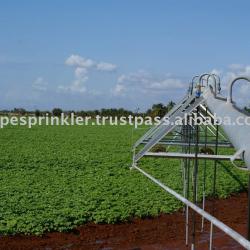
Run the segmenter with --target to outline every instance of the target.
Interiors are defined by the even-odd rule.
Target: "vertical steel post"
[[[187,162],[187,199],[189,199],[189,192],[190,188],[189,188],[190,172],[190,159],[188,159]],[[188,147],[187,151],[189,154],[191,150],[190,146],[191,148],[191,131],[189,123],[188,124],[188,132],[187,130],[188,136]],[[189,120],[189,115],[188,118]]]
[[[248,224],[247,233],[247,238],[250,242],[250,174],[249,172],[248,181],[248,209],[247,207],[248,211],[248,220],[247,224],[248,222],[247,226]]]
[[[183,189],[184,197],[187,198],[188,194],[188,177],[189,179],[188,172],[188,164],[187,159],[183,159],[182,161],[183,167],[184,176],[183,181]],[[189,224],[188,219],[189,221],[189,215],[188,206],[186,206],[185,208],[184,206],[185,212],[186,221],[185,226],[185,243],[187,247],[188,245],[189,235]],[[182,126],[182,141],[186,143],[188,143],[189,132],[188,129],[188,124],[187,126],[186,124]],[[189,152],[188,151],[188,146],[184,145],[186,146],[182,146],[182,151],[185,153]]]
[[[213,187],[213,196],[215,199],[216,193],[216,186],[217,170],[217,160],[215,160],[214,163],[214,172]],[[216,125],[216,135],[215,150],[215,155],[219,154],[218,153],[218,137],[219,127],[220,126]]]
[[[193,203],[196,204],[197,204],[197,186],[198,168],[198,162],[199,144],[199,126],[197,125],[195,125],[195,156],[194,163],[193,180]],[[192,239],[192,249],[195,249],[195,238],[196,224],[195,211],[193,211],[192,219],[193,219]],[[198,118],[199,111],[199,107],[197,107],[197,116]]]
[[[209,250],[212,250],[213,249],[212,244],[213,246],[213,224],[211,221],[210,230],[210,235],[209,246]]]
[[[185,228],[186,234],[185,235],[186,239],[185,244],[186,242],[186,246],[188,246],[189,230],[189,208],[187,204],[186,209],[186,223]]]
[[[203,190],[202,205],[202,209],[205,210],[205,206],[206,192],[206,159],[204,160],[203,175]],[[205,125],[205,151],[207,148],[207,125]],[[204,229],[204,217],[202,217],[201,230],[202,233]],[[208,110],[207,106],[205,112],[205,117],[207,117]]]
[[[181,162],[182,166],[183,182],[183,195],[186,199],[187,198],[187,194],[186,196],[187,190],[187,164],[186,159],[182,159]],[[186,142],[186,125],[182,125],[181,132],[182,130],[181,136],[181,140],[182,142]],[[186,153],[186,146],[182,146],[182,152],[185,153]]]

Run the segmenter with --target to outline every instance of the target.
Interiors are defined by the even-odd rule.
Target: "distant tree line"
[[[117,116],[117,117],[133,115],[141,116],[162,117],[174,107],[175,103],[171,101],[165,105],[162,103],[153,104],[152,107],[145,112],[139,112],[139,110],[133,111],[127,110],[123,108],[111,108],[96,110],[82,110],[78,111],[70,110],[64,110],[60,108],[55,108],[51,111],[47,110],[42,111],[37,109],[33,111],[29,111],[24,109],[25,108],[15,108],[12,110],[0,110],[0,115],[13,114],[22,116],[29,115],[33,115],[38,117],[47,115],[52,116],[59,116],[63,113],[66,115],[71,115],[69,114],[73,113],[78,116],[87,117],[85,116],[95,117],[96,115],[105,116]],[[250,114],[250,104],[248,107],[244,107],[244,111],[249,112]]]
[[[60,108],[55,108],[51,111],[47,110],[42,111],[37,109],[33,111],[29,111],[24,109],[25,108],[15,108],[12,110],[0,110],[0,115],[4,115],[13,114],[22,116],[29,115],[33,115],[38,117],[47,115],[54,116],[59,116],[63,113],[66,115],[71,115],[69,114],[73,113],[78,116],[87,117],[85,116],[95,117],[96,115],[105,116],[117,116],[117,117],[133,115],[141,116],[162,117],[174,107],[175,103],[171,101],[165,105],[162,103],[153,104],[152,107],[145,112],[139,112],[139,110],[133,111],[127,110],[123,108],[111,108],[96,110],[82,110],[78,111],[70,110],[64,110]],[[245,111],[250,113],[250,104],[248,107],[244,107]]]
[[[127,110],[123,108],[114,108],[95,110],[82,110],[78,111],[70,110],[64,110],[60,108],[55,108],[51,111],[47,110],[42,111],[37,109],[33,111],[29,111],[24,109],[25,108],[15,108],[12,110],[0,110],[0,115],[13,114],[22,116],[27,115],[43,116],[47,115],[54,116],[61,116],[62,113],[69,115],[73,113],[78,116],[86,117],[87,116],[95,117],[96,115],[105,116],[117,116],[117,117],[133,115],[133,116],[137,115],[138,116],[148,116],[155,117],[157,116],[162,117],[174,107],[175,103],[171,101],[165,105],[162,103],[157,103],[152,105],[152,107],[145,112],[139,112],[139,110],[135,111]],[[250,113],[250,104],[248,107],[244,107],[244,110]]]

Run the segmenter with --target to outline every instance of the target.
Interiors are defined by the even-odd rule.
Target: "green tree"
[[[167,112],[168,112],[175,106],[175,102],[173,102],[172,100],[167,104],[166,109],[167,107]]]
[[[27,113],[27,111],[23,108],[13,108],[15,109],[11,112],[16,113],[22,115],[28,114]]]
[[[160,103],[156,104],[153,104],[152,106],[152,110],[151,114],[153,117],[160,116],[158,117],[163,117],[166,113],[166,106],[164,104]]]
[[[63,113],[62,109],[58,108],[54,108],[52,111],[53,116],[61,116],[62,112]]]
[[[41,114],[40,110],[36,109],[38,110],[35,110],[35,116],[37,117],[41,116]]]
[[[244,110],[250,113],[250,106],[248,107],[244,107]]]

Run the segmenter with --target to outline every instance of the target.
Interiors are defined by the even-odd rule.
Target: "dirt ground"
[[[112,225],[101,225],[89,224],[81,226],[68,233],[48,233],[41,237],[29,236],[5,236],[0,238],[0,249],[6,250],[11,249],[29,250],[30,249],[39,249],[50,250],[58,249],[67,250],[65,249],[100,250],[145,250],[190,249],[191,245],[185,247],[185,229],[184,225],[185,219],[183,212],[180,211],[175,213],[166,215],[161,215],[155,218],[139,219],[135,219],[131,222],[127,223]],[[224,200],[213,200],[208,201],[206,210],[243,235],[246,235],[247,211],[247,193],[241,193]],[[220,230],[215,230],[214,237],[214,249],[243,249],[233,240],[226,236]],[[201,218],[197,216],[196,249],[208,249],[209,231],[209,224],[205,223],[205,231],[200,234]],[[190,238],[189,242],[191,243],[191,225],[190,228]]]

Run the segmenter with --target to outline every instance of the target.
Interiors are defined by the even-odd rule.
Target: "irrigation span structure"
[[[195,76],[192,80],[186,95],[174,108],[163,117],[160,123],[147,131],[133,146],[133,163],[131,169],[137,170],[156,184],[185,204],[186,226],[186,245],[189,245],[189,208],[192,209],[192,229],[191,249],[195,249],[195,235],[197,223],[195,213],[198,213],[202,218],[201,227],[204,231],[204,220],[210,221],[210,232],[209,249],[212,249],[214,226],[218,228],[231,237],[246,249],[250,249],[250,205],[248,208],[248,234],[247,239],[205,211],[206,201],[206,187],[205,178],[203,179],[202,192],[203,195],[201,208],[198,205],[197,193],[198,185],[198,166],[203,159],[202,169],[206,168],[207,161],[214,161],[213,186],[213,193],[215,197],[216,183],[217,163],[221,160],[228,160],[236,167],[244,171],[250,171],[250,126],[246,124],[241,125],[224,123],[220,126],[215,122],[207,124],[205,122],[199,125],[195,122],[198,116],[202,121],[217,121],[217,116],[224,117],[230,117],[232,121],[243,121],[248,119],[249,115],[239,108],[233,100],[233,86],[237,81],[242,80],[250,82],[250,79],[243,77],[236,77],[229,85],[227,97],[223,97],[220,93],[220,79],[217,75],[205,73],[199,76]],[[177,158],[182,159],[183,184],[183,195],[181,195],[149,174],[139,167],[139,160],[144,157],[154,157]],[[161,152],[155,152],[151,149],[158,144],[179,147],[182,152],[168,152],[168,150]],[[218,154],[218,148],[224,148],[229,147],[234,148],[236,153],[232,155],[222,155]],[[176,124],[177,119],[184,121],[181,125]],[[190,179],[192,169],[192,184]],[[250,177],[249,179],[249,192],[250,190]],[[214,150],[211,153],[211,146]],[[245,166],[241,166],[244,161]],[[250,203],[250,194],[249,196],[249,205]]]

